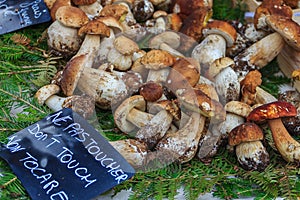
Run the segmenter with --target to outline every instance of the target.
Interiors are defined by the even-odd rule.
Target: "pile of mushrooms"
[[[40,104],[47,104],[51,109],[56,110],[69,106],[87,118],[92,117],[93,107],[112,111],[116,127],[124,134],[128,134],[128,139],[110,142],[128,161],[134,168],[152,170],[173,162],[185,163],[194,158],[209,163],[219,148],[228,146],[234,148],[241,166],[248,170],[263,170],[269,165],[269,155],[265,147],[266,143],[260,125],[268,121],[276,147],[284,159],[289,162],[300,163],[300,146],[289,134],[281,120],[273,118],[273,114],[279,117],[290,118],[298,115],[294,105],[283,100],[280,101],[260,88],[261,80],[260,70],[271,61],[288,45],[295,49],[300,48],[299,38],[299,24],[290,22],[298,31],[294,33],[287,32],[282,26],[282,21],[292,21],[292,8],[279,0],[265,1],[256,9],[254,23],[244,24],[212,19],[212,1],[196,0],[80,0],[63,0],[45,1],[50,10],[53,22],[47,30],[49,50],[54,53],[69,59],[65,67],[57,75],[50,84],[39,89],[35,96]],[[65,100],[71,97],[77,97],[72,103],[66,105]]]

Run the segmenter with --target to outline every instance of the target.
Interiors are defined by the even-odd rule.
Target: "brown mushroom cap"
[[[131,55],[135,52],[139,51],[139,47],[137,43],[134,41],[123,35],[121,35],[115,39],[113,43],[115,48],[122,54],[125,55]]]
[[[247,118],[247,121],[262,122],[269,119],[275,119],[283,117],[289,117],[296,116],[297,114],[297,110],[295,106],[290,103],[282,101],[275,101],[277,102],[273,102],[261,105],[262,106],[257,107],[250,112]]]
[[[63,92],[66,96],[71,96],[76,88],[79,79],[84,67],[83,63],[86,62],[87,56],[82,54],[83,55],[76,56],[71,59],[66,65],[63,71],[61,82],[61,88]]]
[[[292,18],[293,14],[292,8],[284,4],[282,0],[268,0],[264,1],[263,1],[261,5],[257,7],[254,17],[254,22],[255,28],[260,29],[266,29],[266,24],[265,20],[266,16],[273,15],[278,15],[289,18]]]
[[[98,0],[72,0],[72,2],[76,5],[89,5],[94,3]]]
[[[235,29],[232,25],[225,21],[218,20],[215,20],[208,22],[207,26],[202,30],[203,36],[206,36],[210,34],[218,34],[222,36],[226,41],[226,46],[229,47],[233,46],[234,43],[237,37],[237,33]]]
[[[108,5],[104,6],[102,10],[100,11],[99,16],[104,17],[110,16],[116,18],[118,21],[124,14],[125,16],[128,12],[128,10],[126,6],[121,4],[110,4],[112,5]]]
[[[294,48],[295,50],[300,51],[300,25],[296,22],[294,21],[290,18],[283,17],[278,15],[271,15],[265,18],[267,23],[272,29],[280,34],[288,45]]]
[[[80,8],[72,6],[63,6],[58,9],[57,9],[55,17],[56,17],[56,19],[64,25],[70,27],[78,28],[89,22],[89,18],[88,17]]]
[[[181,58],[177,60],[176,60],[172,67],[172,69],[169,74],[167,79],[167,83],[168,87],[169,88],[175,91],[179,88],[183,88],[187,86],[185,85],[188,84],[188,87],[192,87],[196,85],[198,82],[200,78],[200,67],[196,65],[195,65],[185,58]]]
[[[240,144],[244,142],[248,142],[262,140],[264,137],[263,133],[260,127],[254,123],[246,122],[234,128],[229,132],[228,139],[229,145],[234,146]]]
[[[226,112],[224,108],[221,103],[215,100],[210,98],[210,97],[200,90],[196,89],[178,89],[176,93],[180,103],[187,109],[201,114],[206,117],[209,117],[213,119],[211,122],[214,123],[220,122],[225,120],[226,114]]]
[[[56,0],[52,6],[51,11],[50,9],[50,14],[53,21],[57,20],[56,19],[56,13],[59,8],[63,6],[71,6],[71,1],[69,0]]]
[[[170,53],[166,52],[167,51],[153,49],[148,52],[142,57],[141,58],[140,62],[146,67],[144,68],[157,70],[159,69],[171,66],[174,64],[175,59]]]
[[[140,95],[142,95],[146,101],[154,102],[161,98],[163,93],[163,86],[162,88],[161,84],[151,81],[150,81],[141,86],[139,91]]]
[[[78,30],[78,34],[79,36],[83,36],[85,34],[104,35],[102,36],[109,37],[110,35],[110,31],[109,27],[104,24],[104,23],[97,19],[95,19],[88,22],[88,23],[84,25]]]

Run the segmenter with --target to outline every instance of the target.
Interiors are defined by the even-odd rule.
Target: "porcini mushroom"
[[[269,154],[266,150],[261,141],[264,137],[263,133],[260,127],[254,123],[248,123],[244,123],[234,128],[229,134],[228,139],[229,137],[228,143],[232,146],[236,146],[236,150],[235,148],[237,158],[242,167],[248,170],[253,170],[262,171],[268,166],[269,162]]]
[[[281,119],[283,117],[296,116],[297,112],[296,108],[290,103],[277,101],[275,102],[267,103],[253,109],[251,113],[247,116],[247,121],[261,122],[267,120],[269,126],[271,130],[273,139],[276,147],[279,152],[282,156],[287,162],[293,162],[300,165],[300,144],[292,137],[290,135],[284,126]]]
[[[71,108],[76,112],[81,115],[85,118],[90,118],[94,112],[95,108],[95,106],[94,108],[95,103],[92,98],[87,95],[74,95],[67,97],[63,97],[56,95],[60,92],[60,88],[58,85],[54,84],[50,84],[42,87],[37,91],[34,97],[35,97],[40,105],[46,104],[51,110],[55,112],[60,110],[63,108]]]

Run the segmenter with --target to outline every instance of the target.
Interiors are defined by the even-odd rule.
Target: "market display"
[[[300,79],[299,67],[300,27],[293,17],[293,9],[300,7],[292,2],[280,0],[264,1],[250,1],[248,5],[254,16],[251,22],[245,23],[216,19],[212,18],[213,1],[191,0],[116,0],[110,1],[92,0],[44,0],[50,11],[52,20],[45,33],[49,51],[53,55],[62,57],[67,63],[52,79],[37,90],[34,97],[40,105],[46,105],[54,112],[69,107],[88,120],[94,119],[96,109],[111,111],[116,131],[127,138],[109,142],[127,161],[136,170],[142,172],[158,170],[173,163],[185,164],[193,160],[209,164],[223,147],[235,153],[239,166],[248,171],[262,172],[268,168],[271,158],[268,151],[271,147],[288,163],[299,168],[300,162],[300,143],[293,136],[299,135],[299,88],[297,84]],[[291,79],[295,87],[277,97],[262,89],[262,75],[259,71],[276,59],[284,75]],[[272,141],[266,139],[266,129],[271,130]]]

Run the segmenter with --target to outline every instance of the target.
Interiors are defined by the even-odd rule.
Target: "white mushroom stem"
[[[300,164],[300,144],[292,137],[290,135],[284,126],[281,119],[279,118],[280,119],[276,119],[268,120],[269,127],[270,127],[275,145],[277,149],[284,159],[288,162],[292,162]]]
[[[94,60],[96,56],[98,50],[100,46],[100,35],[93,35],[87,34],[84,39],[82,43],[80,48],[74,57],[78,56],[79,55],[87,54],[88,58],[86,62],[85,61],[84,66],[85,68],[89,67],[92,67],[93,65]]]
[[[111,109],[111,103],[113,99],[117,100],[118,98],[127,96],[128,91],[126,85],[123,80],[122,80],[116,75],[110,72],[107,72],[103,70],[100,70],[92,68],[84,68],[84,69],[78,82],[78,86],[79,90],[86,94],[87,94],[95,99],[96,103],[96,105],[103,109]]]
[[[266,91],[259,87],[257,87],[256,90],[256,97],[255,101],[257,104],[261,104],[270,103],[278,100],[276,99],[278,98],[276,98],[272,95]]]
[[[159,140],[164,136],[170,127],[173,119],[172,115],[165,110],[162,110],[156,114],[151,120],[147,121],[146,125],[139,129],[139,131],[137,132],[135,137],[141,140],[146,142],[149,146],[150,148],[154,147]]]
[[[126,117],[126,121],[127,120],[136,126],[136,127],[141,128],[145,126],[150,122],[153,117],[153,115],[137,109],[136,108],[132,108]]]
[[[170,72],[170,68],[168,67],[166,68],[164,68],[156,70],[153,69],[149,70],[148,75],[146,82],[148,82],[152,81],[158,83],[165,83],[167,79]]]
[[[55,112],[61,110],[63,107],[64,102],[66,99],[65,97],[61,97],[57,95],[53,95],[49,97],[45,102],[45,103],[51,110]]]
[[[201,68],[209,69],[208,68],[212,62],[219,58],[224,57],[226,52],[226,41],[222,36],[214,34],[210,35],[208,35],[205,39],[201,41],[201,43],[196,46],[192,52],[192,53],[191,57],[197,60],[200,64]]]

